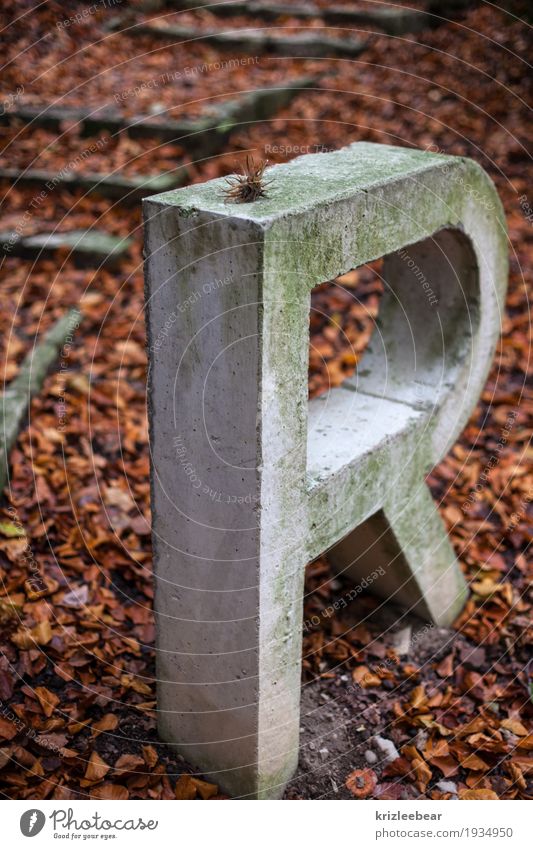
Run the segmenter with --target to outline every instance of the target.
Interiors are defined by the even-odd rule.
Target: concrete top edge
[[[465,161],[460,157],[431,153],[422,150],[362,142],[356,142],[337,151],[304,155],[282,164],[275,165],[267,169],[265,180],[272,181],[267,190],[268,197],[247,204],[229,202],[222,191],[228,184],[221,178],[150,196],[145,202],[166,206],[177,206],[184,217],[200,212],[262,224],[318,206],[347,198],[361,192],[417,174],[447,163],[458,164]]]

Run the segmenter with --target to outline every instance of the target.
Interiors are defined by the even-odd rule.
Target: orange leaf
[[[460,765],[466,769],[477,771],[482,770],[487,770],[488,766],[482,759],[475,754],[471,753],[463,759],[460,760]]]
[[[127,772],[136,772],[141,767],[145,767],[144,759],[138,755],[132,754],[125,754],[119,757],[114,767],[118,774],[123,774]]]
[[[518,720],[509,718],[505,719],[501,722],[501,727],[511,732],[517,736],[521,737],[525,737],[529,734],[525,726]]]
[[[47,645],[51,641],[52,637],[52,631],[49,621],[43,621],[38,624],[32,631],[31,633],[36,643],[41,646]]]
[[[439,738],[438,739],[432,738],[428,741],[423,753],[426,760],[436,757],[446,757],[449,753],[449,745],[446,740]]]
[[[47,689],[47,688],[41,686],[35,688],[34,693],[38,701],[45,716],[50,717],[53,713],[55,708],[60,700],[58,696]]]
[[[126,787],[117,784],[106,782],[92,791],[92,797],[102,800],[129,800],[129,793]]]
[[[346,780],[345,785],[355,798],[366,798],[371,795],[377,784],[377,777],[373,770],[366,768],[365,769],[352,771]]]
[[[407,776],[411,770],[411,764],[405,757],[398,757],[386,765],[383,771],[383,777]]]
[[[197,789],[191,776],[183,774],[181,775],[176,784],[175,791],[175,798],[179,800],[190,800],[196,798]]]
[[[459,766],[451,755],[447,756],[441,757],[433,757],[428,760],[431,765],[439,769],[443,774],[447,778],[453,777],[458,772]]]
[[[518,740],[516,744],[517,748],[526,750],[531,751],[533,750],[533,734],[527,734],[529,735]]]
[[[486,789],[468,789],[464,790],[459,790],[459,799],[464,800],[498,800],[498,796],[494,791]]]
[[[150,745],[146,745],[142,747],[144,759],[147,765],[152,768],[155,766],[158,760],[158,755],[155,749]]]
[[[533,758],[524,757],[520,756],[521,757],[513,757],[510,763],[514,764],[514,765],[520,769],[523,774],[529,777],[533,776]]]
[[[366,666],[357,666],[352,673],[352,679],[363,688],[381,686],[381,679]]]
[[[99,756],[97,752],[92,752],[85,774],[85,778],[90,781],[99,781],[105,776],[110,769],[110,766]]]
[[[218,786],[215,784],[209,783],[202,780],[195,778],[191,778],[192,782],[195,786],[202,799],[206,800],[218,794]]]
[[[119,721],[117,716],[113,714],[109,713],[103,716],[98,720],[93,723],[92,729],[97,732],[96,737],[100,733],[106,731],[110,731],[116,729]]]
[[[431,770],[425,762],[420,758],[414,758],[411,762],[412,768],[416,775],[421,792],[425,792],[428,782],[432,779],[432,774]]]
[[[409,702],[412,708],[417,709],[427,704],[427,699],[423,685],[418,685],[412,692],[409,699]]]

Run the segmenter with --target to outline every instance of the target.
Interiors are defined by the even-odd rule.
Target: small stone
[[[365,750],[365,758],[367,762],[367,763],[371,765],[376,763],[378,759],[376,754],[372,751],[371,750],[367,750],[366,752]]]
[[[410,625],[392,635],[392,643],[393,647],[399,656],[406,656],[409,652],[409,650],[411,641],[412,629]]]
[[[423,750],[427,743],[429,735],[426,731],[419,730],[416,735],[415,742],[416,746],[419,750]]]
[[[445,780],[440,780],[442,781],[437,782],[436,786],[441,792],[446,793],[450,793],[456,795],[457,793],[457,786],[454,782]]]
[[[319,750],[319,755],[321,756],[322,760],[326,760],[327,759],[329,754],[329,750],[328,749],[324,747]]]
[[[401,756],[393,742],[380,736],[374,736],[373,741],[376,748],[384,755],[387,762],[392,762]]]

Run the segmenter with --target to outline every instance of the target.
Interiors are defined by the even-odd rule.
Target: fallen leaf
[[[127,787],[113,783],[106,782],[101,785],[92,791],[91,796],[94,798],[102,800],[113,800],[120,801],[129,799],[129,793]]]
[[[178,780],[175,787],[175,798],[179,800],[191,800],[196,798],[197,790],[196,786],[192,780],[191,776],[183,774]]]
[[[0,522],[0,534],[8,538],[12,538],[25,537],[25,532],[23,528],[10,522]]]
[[[85,774],[85,778],[89,781],[99,781],[107,774],[111,767],[102,759],[98,753],[93,751],[90,757]]]
[[[483,770],[483,771],[488,769],[488,764],[479,757],[475,753],[471,753],[464,758],[460,759],[460,764],[463,768],[472,770],[477,771]]]
[[[511,732],[517,736],[521,737],[525,737],[528,735],[528,731],[525,727],[519,720],[509,718],[505,719],[501,722],[501,727]]]
[[[218,794],[218,786],[215,784],[207,782],[194,777],[191,779],[202,799],[207,800]]]
[[[357,798],[368,798],[374,790],[377,784],[377,778],[375,772],[368,768],[352,771],[345,781],[346,788]]]
[[[0,718],[0,738],[7,740],[11,740],[17,735],[18,731],[15,725],[11,722],[1,717]]]
[[[363,688],[365,688],[381,686],[381,679],[366,666],[359,666],[354,669],[352,673],[352,679]]]
[[[486,789],[468,789],[459,791],[458,795],[460,800],[498,800],[499,798],[494,791]]]
[[[443,678],[450,677],[453,673],[453,669],[454,657],[453,652],[444,658],[436,668],[436,671],[439,676]]]
[[[138,755],[132,754],[125,754],[120,756],[116,762],[114,768],[118,775],[125,773],[136,772],[141,767],[145,767],[144,759]]]
[[[142,747],[144,759],[147,765],[152,768],[157,764],[158,759],[158,755],[156,751],[152,745],[146,745]]]
[[[40,705],[43,712],[47,717],[51,717],[55,708],[60,703],[60,698],[43,686],[35,687],[34,693],[39,702]]]
[[[92,724],[92,729],[98,733],[115,730],[117,728],[119,721],[117,716],[111,713],[107,713],[98,720]]]

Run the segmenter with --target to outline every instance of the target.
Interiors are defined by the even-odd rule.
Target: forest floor
[[[476,410],[454,448],[427,479],[471,588],[470,600],[452,630],[439,629],[364,594],[334,615],[324,614],[346,590],[325,557],[308,566],[304,620],[320,621],[304,631],[301,764],[285,798],[533,798],[533,711],[531,687],[533,474],[530,293],[533,255],[533,199],[526,138],[529,119],[527,64],[531,28],[487,2],[434,29],[400,37],[355,31],[368,45],[358,59],[303,59],[263,56],[227,69],[231,53],[198,41],[177,44],[105,29],[107,9],[64,27],[65,6],[53,1],[34,8],[23,0],[1,33],[5,87],[18,105],[120,106],[124,115],[171,110],[173,117],[200,115],[212,99],[305,75],[319,75],[322,80],[269,120],[234,131],[221,154],[199,159],[178,145],[102,132],[90,149],[76,122],[65,122],[59,132],[17,123],[1,125],[0,167],[63,169],[136,175],[173,171],[185,164],[192,182],[230,174],[247,153],[275,162],[361,140],[426,148],[472,157],[490,172],[505,207],[509,230],[510,284],[501,337],[490,376]],[[4,385],[8,386],[35,340],[70,306],[80,307],[82,320],[62,368],[49,375],[12,453],[10,477],[0,508],[0,781],[4,797],[22,799],[224,798],[220,790],[158,740],[156,729],[145,344],[140,203],[132,207],[57,186],[36,202],[36,189],[2,181],[2,230],[28,233],[96,227],[134,240],[129,254],[115,270],[78,268],[68,253],[36,262],[7,255],[2,259],[0,323]],[[364,348],[380,306],[379,265],[318,289],[313,302],[323,315],[311,319],[310,392],[315,395],[353,371],[358,359],[341,341],[347,332]],[[207,12],[171,13],[171,21],[229,30],[243,20],[219,19]],[[45,578],[48,590],[35,599],[27,582],[36,567]],[[499,461],[484,475],[490,457]],[[290,17],[277,26],[294,27]]]

